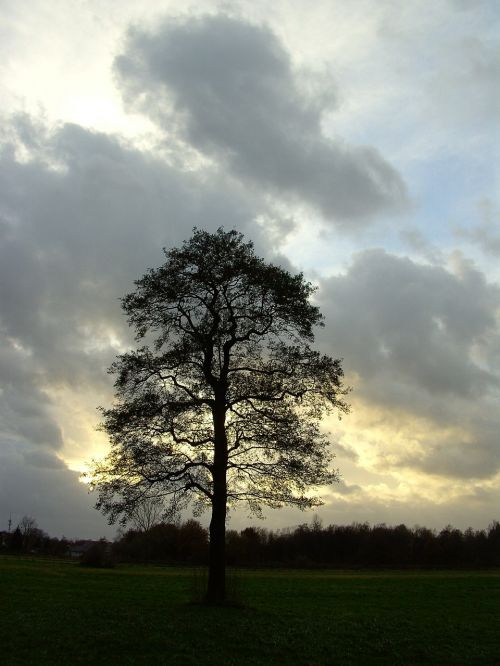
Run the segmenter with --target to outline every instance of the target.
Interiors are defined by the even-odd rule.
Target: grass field
[[[154,567],[119,567],[113,570],[90,570],[69,562],[0,558],[0,663],[49,665],[98,664],[215,664],[219,665],[300,664],[404,664],[484,664],[488,666],[500,665],[500,572],[423,572],[251,571],[234,573],[235,585],[244,607],[210,608],[190,603],[197,582],[192,570]]]

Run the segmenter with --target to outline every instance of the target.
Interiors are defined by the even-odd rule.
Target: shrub
[[[80,565],[95,568],[112,568],[116,565],[113,556],[110,546],[105,539],[101,539],[101,540],[91,545],[87,551],[83,553],[80,560]]]

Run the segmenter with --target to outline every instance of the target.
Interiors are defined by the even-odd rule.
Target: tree
[[[22,538],[22,547],[25,552],[29,552],[32,548],[37,540],[43,533],[38,527],[36,520],[34,518],[24,515],[18,525]]]
[[[280,507],[286,504],[304,508],[320,505],[322,501],[308,492],[311,487],[336,482],[338,473],[329,467],[332,458],[327,437],[319,428],[321,416],[332,409],[347,412],[341,363],[310,348],[314,326],[322,325],[322,314],[309,300],[315,288],[302,277],[265,262],[254,254],[253,244],[236,231],[210,233],[195,229],[192,238],[176,249],[164,250],[167,262],[136,280],[136,290],[123,298],[122,306],[144,347],[120,355],[109,370],[115,375],[116,401],[112,408],[103,410],[102,429],[110,436],[111,452],[102,462],[93,462],[92,487],[100,492],[96,506],[113,522],[119,518],[123,524],[134,515],[135,506],[151,496],[167,499],[180,508],[193,499],[195,512],[211,507],[207,601],[217,604],[225,599],[225,526],[228,507],[242,500],[258,515],[262,505]]]
[[[136,503],[129,515],[133,527],[138,531],[147,531],[162,520],[173,517],[166,507],[161,498],[154,496],[148,496],[141,501]]]
[[[23,547],[23,537],[20,529],[18,525],[10,537],[9,547],[12,552],[17,553],[21,552]]]

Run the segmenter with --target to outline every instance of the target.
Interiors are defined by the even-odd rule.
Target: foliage
[[[294,529],[270,532],[260,528],[246,528],[239,533],[235,531],[228,531],[227,556],[228,564],[238,566],[280,566],[356,568],[369,567],[400,568],[421,568],[500,567],[500,524],[494,521],[487,530],[473,530],[469,528],[463,532],[449,525],[438,532],[422,527],[409,528],[403,524],[391,527],[384,524],[371,526],[366,523],[355,523],[351,525],[331,525],[325,528],[315,525],[301,525]]]
[[[110,544],[104,539],[98,541],[93,543],[86,551],[81,554],[80,563],[83,566],[95,568],[113,568],[115,565],[115,559],[112,552]]]
[[[494,521],[487,530],[459,530],[448,526],[438,532],[422,527],[409,528],[404,525],[390,526],[383,524],[371,526],[365,522],[348,525],[330,525],[324,528],[314,519],[311,525],[303,524],[294,529],[286,529],[273,532],[260,527],[248,527],[240,531],[229,530],[227,534],[227,561],[230,566],[273,567],[356,568],[369,567],[410,569],[415,568],[461,568],[500,567],[500,524]],[[114,545],[114,553],[119,560],[125,562],[156,562],[186,564],[201,564],[207,561],[207,533],[196,521],[187,521],[184,525],[160,524],[146,532],[128,531]]]
[[[65,538],[59,539],[51,537],[38,527],[35,519],[29,516],[23,516],[19,523],[13,532],[0,532],[0,548],[7,552],[18,554],[41,554],[55,556],[63,556],[67,554],[68,546],[68,542]]]
[[[367,523],[354,523],[350,525],[331,525],[324,527],[315,517],[311,524],[303,524],[295,528],[270,531],[260,527],[248,527],[240,531],[229,530],[227,534],[227,562],[233,566],[361,568],[368,567],[411,569],[416,568],[475,568],[500,567],[500,524],[494,520],[486,530],[461,530],[448,526],[438,531],[418,526],[409,529],[406,525],[389,526],[382,524],[371,526]],[[97,564],[107,561],[111,552],[111,561],[143,563],[158,563],[198,565],[206,564],[208,559],[208,532],[196,520],[188,520],[183,523],[160,523],[147,530],[130,530],[120,535],[115,542],[104,547],[105,558],[96,558]],[[16,528],[12,533],[0,532],[0,552],[6,553],[64,557],[69,555],[71,543],[67,539],[50,537],[41,530],[39,538],[32,543],[29,551],[23,551],[23,539],[20,529]],[[88,545],[92,542],[76,541],[73,546]],[[100,541],[96,550],[102,553],[104,540]]]
[[[153,496],[148,496],[136,504],[131,513],[130,517],[133,528],[139,531],[147,531],[155,525],[161,522],[163,518],[167,517],[169,513],[166,509],[163,501],[159,497]],[[175,515],[175,512],[170,512],[171,513]]]
[[[36,520],[30,516],[24,515],[17,526],[21,534],[22,538],[22,549],[24,552],[28,552],[34,548],[36,543],[42,539],[45,535],[38,527]]]
[[[145,531],[130,530],[114,543],[113,551],[116,557],[123,562],[151,562],[197,564],[206,564],[208,557],[208,533],[197,521],[189,520],[182,524],[162,523],[156,525]]]
[[[258,258],[239,233],[219,231],[214,235],[199,230],[182,248],[165,252],[168,261],[136,282],[137,290],[123,299],[123,307],[140,340],[153,335],[154,343],[121,355],[109,370],[116,375],[117,404],[110,409],[103,409],[104,429],[110,437],[112,452],[103,464],[95,464],[92,481],[100,494],[98,506],[114,520],[119,516],[128,520],[144,497],[171,497],[175,502],[190,493],[202,508],[213,500],[216,427],[213,416],[220,402],[225,416],[226,458],[221,463],[228,475],[227,502],[246,501],[252,510],[258,512],[262,503],[275,507],[287,503],[305,507],[319,503],[305,492],[311,485],[334,482],[336,474],[326,466],[330,457],[325,436],[320,433],[317,419],[332,406],[344,411],[341,363],[312,350],[308,343],[313,340],[313,325],[321,325],[321,314],[309,301],[314,288],[299,275],[295,276]]]

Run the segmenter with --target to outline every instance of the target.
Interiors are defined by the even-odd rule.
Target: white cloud
[[[462,237],[479,246],[484,253],[497,257],[500,256],[500,207],[495,205],[491,200],[485,199],[480,202],[480,222],[476,225],[457,229],[457,235]]]

